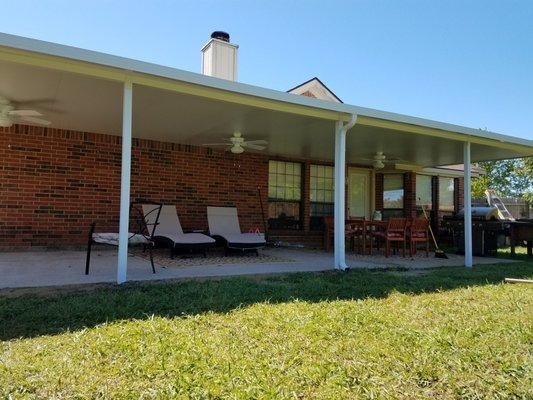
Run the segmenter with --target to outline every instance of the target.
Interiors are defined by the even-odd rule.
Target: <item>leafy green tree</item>
[[[486,174],[472,180],[472,193],[474,197],[484,197],[484,193],[486,189],[493,189],[499,194],[503,196],[521,197],[529,202],[533,202],[533,157],[526,157],[528,158],[513,159],[497,161],[482,162],[478,165],[485,170]]]

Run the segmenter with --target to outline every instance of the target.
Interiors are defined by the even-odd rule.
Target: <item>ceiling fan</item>
[[[18,109],[8,100],[6,98],[0,97],[0,127],[10,127],[16,123],[26,123],[32,125],[44,125],[46,126],[51,124],[51,122],[47,120],[40,118],[38,118],[44,115],[35,110],[31,109]]]
[[[226,139],[225,138],[226,142],[214,143],[207,143],[202,145],[210,147],[215,146],[227,146],[231,152],[235,154],[239,154],[243,153],[246,148],[256,150],[264,150],[268,142],[264,140],[256,140],[246,141],[242,135],[241,132],[235,131],[232,137]]]
[[[372,162],[372,165],[374,169],[383,169],[387,163],[394,163],[398,161],[400,161],[401,160],[397,158],[393,158],[387,159],[386,155],[381,151],[377,151],[372,157],[373,158],[361,158],[361,160],[368,161]]]

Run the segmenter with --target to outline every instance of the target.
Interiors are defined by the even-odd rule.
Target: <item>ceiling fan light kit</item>
[[[265,149],[268,142],[264,140],[258,140],[246,141],[242,135],[240,131],[235,131],[231,137],[224,142],[216,143],[206,143],[202,146],[212,147],[217,146],[224,146],[229,147],[230,152],[234,154],[240,154],[244,152],[246,148],[260,151]]]
[[[386,166],[385,165],[382,160],[377,160],[373,161],[373,165],[372,163],[374,169],[382,169]]]

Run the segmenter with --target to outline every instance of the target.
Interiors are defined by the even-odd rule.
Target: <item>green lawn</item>
[[[243,278],[125,286],[84,293],[45,297],[0,298],[0,398],[170,398],[266,398],[279,399],[406,398],[533,398],[533,286],[501,284],[503,277],[533,277],[533,262],[466,268],[448,268],[417,274],[394,271],[351,271],[347,273],[306,273],[258,278]]]

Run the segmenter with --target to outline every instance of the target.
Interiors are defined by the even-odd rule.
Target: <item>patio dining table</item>
[[[350,219],[346,220],[346,225],[349,226],[353,236],[361,236],[362,240],[362,247],[361,252],[363,255],[366,254],[367,243],[366,242],[368,234],[370,237],[370,245],[369,254],[372,255],[372,235],[374,231],[386,229],[388,222],[380,220],[369,220],[360,218],[362,219]]]

